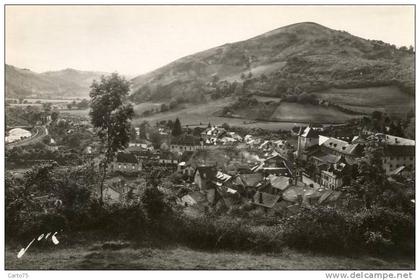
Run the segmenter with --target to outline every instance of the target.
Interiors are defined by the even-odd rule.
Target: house
[[[213,182],[215,179],[217,172],[216,166],[212,166],[206,165],[204,166],[197,166],[197,167],[194,173],[194,183],[198,186],[200,190],[204,190],[208,189],[213,188],[215,187]]]
[[[292,179],[288,177],[282,176],[278,176],[272,175],[268,177],[270,184],[270,190],[269,192],[276,195],[281,193],[287,189],[292,183]]]
[[[159,155],[159,159],[158,162],[163,165],[168,165],[177,166],[180,161],[179,160],[179,156],[174,154],[174,153],[167,151],[161,151]]]
[[[131,153],[129,153],[119,152],[116,157],[116,159],[112,164],[112,170],[115,171],[123,172],[128,173],[133,173],[138,172],[142,170],[142,163]]]
[[[405,166],[405,172],[408,173],[408,171],[413,171],[415,167],[415,140],[399,137],[387,134],[379,133],[374,134],[370,132],[370,135],[363,137],[370,141],[375,141],[384,147],[384,155],[382,163],[382,167],[385,171],[387,175],[391,175],[392,172],[402,166]],[[361,137],[355,137],[354,141],[359,141],[363,140],[367,141]]]
[[[384,149],[384,155],[383,162],[382,166],[385,171],[387,175],[392,175],[393,171],[403,166],[407,168],[407,170],[414,170],[415,158],[415,145],[386,145]]]
[[[184,161],[183,161],[179,163],[178,164],[177,172],[183,175],[185,175],[189,177],[192,177],[194,173],[194,168],[190,165],[192,164],[187,163]]]
[[[322,170],[321,173],[321,180],[320,184],[325,187],[329,189],[334,190],[340,187],[344,184],[347,183],[345,179],[345,176],[350,174],[349,166],[345,163],[341,162],[336,164],[331,164],[330,168],[327,169],[329,170]]]
[[[239,174],[236,178],[236,182],[234,182],[238,185],[240,185],[246,188],[255,188],[259,186],[259,185],[263,180],[263,175],[260,173],[254,173],[250,174]]]
[[[321,140],[321,151],[326,154],[331,154],[339,156],[343,156],[347,159],[351,161],[353,160],[353,161],[357,158],[362,156],[363,150],[363,146],[359,144],[355,144],[347,142],[346,141],[330,137],[329,137],[324,140],[320,136]]]
[[[198,191],[195,191],[183,196],[179,201],[181,205],[186,206],[200,206],[198,205],[203,204],[207,203],[207,200],[205,195]]]
[[[260,173],[253,173],[251,174],[239,174],[236,178],[234,184],[239,188],[246,198],[252,198],[259,187],[263,186],[263,183],[265,183],[263,179],[263,175]]]
[[[111,186],[106,186],[103,190],[103,198],[105,202],[112,203],[116,203],[120,201],[122,197],[122,194],[115,188]]]
[[[201,138],[196,137],[192,135],[184,135],[186,134],[179,136],[172,139],[168,149],[172,152],[182,153],[186,151],[195,151],[203,148],[204,142]]]
[[[153,151],[154,149],[152,143],[149,141],[144,139],[140,139],[135,141],[129,142],[128,148],[130,149],[130,147],[133,151],[138,150],[142,151],[144,150]]]
[[[274,153],[273,155],[265,160],[264,159],[264,164],[261,169],[265,175],[274,174],[288,177],[292,177],[293,174],[290,167],[289,166],[289,162],[283,157],[277,153]]]
[[[219,187],[223,186],[228,187],[227,185],[229,184],[232,179],[232,176],[224,173],[223,172],[219,170],[220,171],[217,171],[216,175],[213,181],[212,180],[213,184],[214,184]]]

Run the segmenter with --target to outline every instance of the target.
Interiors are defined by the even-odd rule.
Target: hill
[[[253,94],[263,96],[283,97],[289,95],[298,95],[304,92],[312,92],[325,91],[332,88],[360,88],[382,86],[395,86],[405,93],[414,95],[414,52],[406,48],[399,48],[381,41],[361,39],[344,31],[337,31],[315,23],[305,22],[282,27],[250,39],[217,47],[182,58],[147,74],[138,76],[132,80],[133,84],[132,100],[136,102],[150,101],[183,100],[190,102],[196,102],[234,95]]]
[[[54,71],[41,73],[37,73],[27,69],[21,69],[11,65],[5,65],[6,82],[6,98],[60,98],[83,97],[87,97],[88,95],[90,85],[94,79],[99,79],[101,75],[106,74],[101,72],[83,71],[72,69],[67,69],[59,71]]]

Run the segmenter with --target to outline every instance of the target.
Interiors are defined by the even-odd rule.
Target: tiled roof
[[[380,139],[384,140],[386,144],[390,145],[407,146],[414,146],[415,144],[415,140],[399,137],[387,134],[375,134],[377,135],[374,135]]]

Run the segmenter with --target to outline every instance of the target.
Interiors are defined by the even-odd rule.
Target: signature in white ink
[[[50,236],[51,234],[51,239],[54,245],[58,245],[59,243],[59,241],[56,236],[58,233],[59,232],[55,232],[52,236],[50,231],[49,233],[45,234],[44,233],[38,236],[38,238],[34,238],[27,246],[26,248],[22,248],[17,255],[17,258],[21,258],[26,252],[36,239],[38,243],[40,241],[43,239],[47,240]]]

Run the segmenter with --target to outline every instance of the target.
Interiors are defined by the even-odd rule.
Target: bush
[[[300,213],[285,220],[285,230],[283,236],[284,241],[288,246],[296,248],[321,252],[339,254],[358,253],[362,252],[383,255],[388,253],[409,255],[414,253],[414,217],[385,208],[378,208],[366,209],[356,213],[340,209],[328,207],[313,207],[311,208],[303,209]]]

